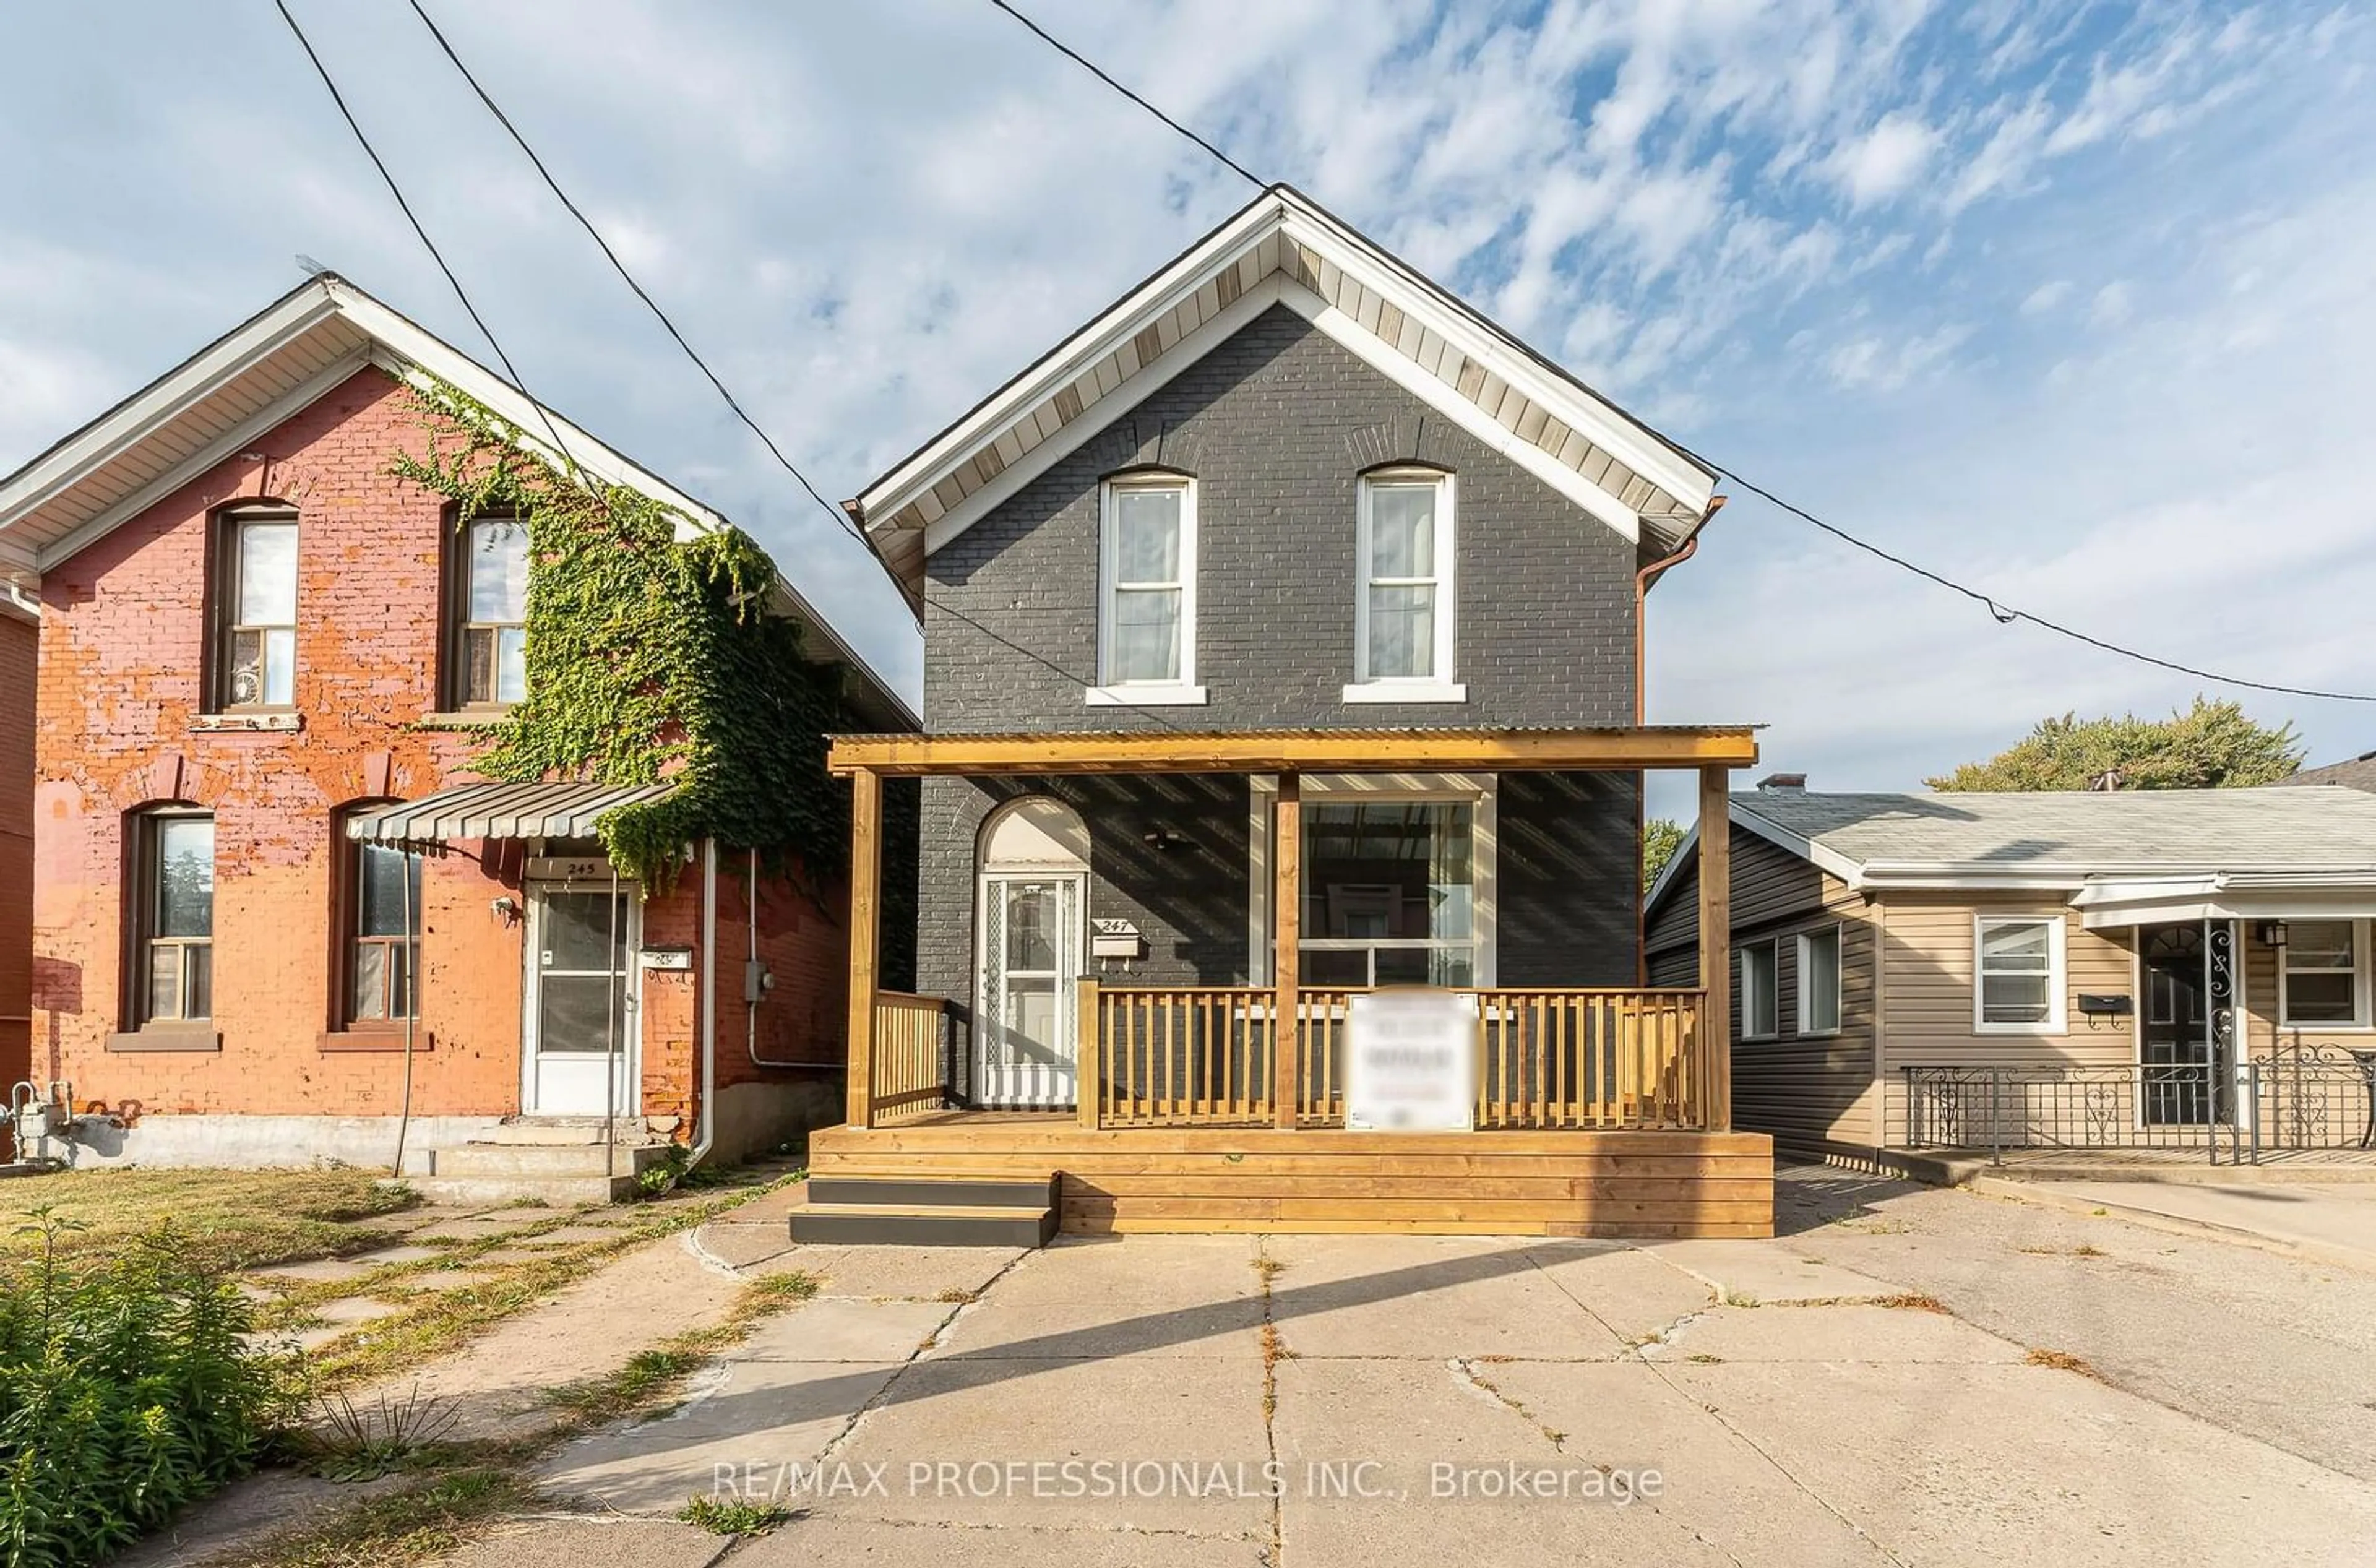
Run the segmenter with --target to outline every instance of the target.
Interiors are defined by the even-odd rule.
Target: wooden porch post
[[[873,770],[852,773],[849,940],[850,959],[848,1004],[848,1075],[846,1118],[850,1126],[874,1126],[873,1088],[875,1004],[879,975],[881,779]]]
[[[1274,1123],[1277,1128],[1291,1129],[1296,1125],[1298,1090],[1301,881],[1301,818],[1300,775],[1290,771],[1278,774],[1273,840],[1275,876],[1272,903],[1275,927],[1273,1062]]]
[[[1698,849],[1699,862],[1698,894],[1700,982],[1705,996],[1700,1022],[1702,1123],[1708,1131],[1732,1130],[1731,1073],[1729,769],[1721,765],[1701,768]]]
[[[1100,1026],[1099,983],[1095,978],[1084,978],[1076,983],[1076,1114],[1080,1128],[1093,1130],[1099,1126],[1103,1091],[1104,1063]]]

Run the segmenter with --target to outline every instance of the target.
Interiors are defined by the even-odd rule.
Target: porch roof
[[[346,822],[350,839],[380,843],[434,843],[486,838],[585,837],[592,835],[600,819],[623,807],[663,799],[676,790],[674,780],[644,786],[617,787],[581,781],[538,783],[473,783],[450,786],[418,799],[354,814]]]
[[[841,735],[832,738],[827,767],[837,775],[872,774],[881,776],[1133,773],[1374,772],[1412,768],[1440,771],[1584,770],[1753,766],[1758,757],[1754,725],[1617,727],[1586,729],[1325,729],[1258,731]]]

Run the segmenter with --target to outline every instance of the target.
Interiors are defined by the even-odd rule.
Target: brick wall
[[[38,636],[36,620],[10,604],[0,602],[0,1094],[30,1073],[30,1017],[34,695]],[[8,1134],[0,1129],[0,1155],[8,1148]]]
[[[32,1054],[37,1070],[73,1080],[80,1104],[138,1113],[394,1114],[403,1088],[400,1042],[336,1030],[339,933],[334,872],[348,851],[332,826],[339,807],[372,797],[412,798],[468,778],[478,735],[414,728],[438,703],[443,499],[388,475],[392,454],[424,442],[412,398],[386,375],[366,370],[226,463],[166,498],[45,576],[35,748]],[[418,1115],[493,1115],[520,1109],[523,931],[495,902],[522,899],[525,844],[462,844],[424,867],[422,1013],[412,1104]],[[126,1045],[125,890],[129,814],[162,801],[206,806],[216,815],[213,1051],[130,1051]],[[296,732],[223,733],[193,727],[201,711],[210,518],[223,505],[265,496],[293,505],[300,519]],[[772,885],[762,888],[763,926],[781,983],[762,1014],[765,1039],[802,1055],[839,1049],[842,925]],[[645,1111],[691,1118],[696,973],[645,976]],[[743,1073],[740,883],[729,880],[720,893],[721,1081]],[[644,910],[647,944],[691,944],[696,935],[698,876],[684,877]],[[823,891],[827,910],[843,896],[838,878]]]

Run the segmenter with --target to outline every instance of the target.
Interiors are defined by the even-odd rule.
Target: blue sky
[[[1677,437],[1836,521],[2021,606],[2185,661],[2298,684],[2376,691],[2366,611],[2376,599],[2376,507],[2361,481],[2376,385],[2375,20],[2318,6],[1681,3],[1501,6],[1292,0],[1038,1],[1032,13],[1255,168],[1294,182]],[[856,488],[1246,198],[1246,187],[978,0],[897,0],[876,6],[429,2],[452,37],[690,335],[829,496]],[[334,267],[477,355],[477,341],[268,6],[46,3],[13,7],[0,68],[0,468],[11,467],[296,282],[298,252]],[[1897,788],[2009,742],[2041,715],[2177,707],[2199,684],[2012,626],[1740,496],[1652,599],[1652,718],[1766,721],[1766,760],[1834,788]],[[292,2],[534,391],[747,525],[886,672],[912,692],[919,658],[903,612],[863,553],[804,500],[633,303],[396,0]],[[2245,695],[2256,715],[2297,721],[2321,761],[2376,747],[2376,707]]]

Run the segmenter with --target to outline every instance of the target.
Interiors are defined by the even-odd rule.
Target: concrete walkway
[[[2026,1182],[1984,1177],[1973,1183],[1978,1190],[2021,1201],[2118,1217],[2137,1223],[2210,1235],[2359,1270],[2376,1272],[2376,1184],[2258,1182],[2229,1185],[2132,1182]]]
[[[2351,1476],[2097,1381],[1831,1256],[1824,1240],[1651,1245],[1441,1238],[1191,1237],[1065,1241],[1043,1253],[783,1247],[713,1227],[702,1246],[756,1270],[797,1266],[825,1278],[825,1290],[718,1363],[671,1415],[576,1443],[552,1457],[542,1484],[597,1519],[526,1521],[455,1560],[470,1565],[902,1562],[1359,1564],[1409,1561],[1729,1563],[2364,1563],[2376,1536],[2376,1489]],[[778,1501],[798,1514],[775,1533],[732,1545],[665,1520],[695,1494]]]

